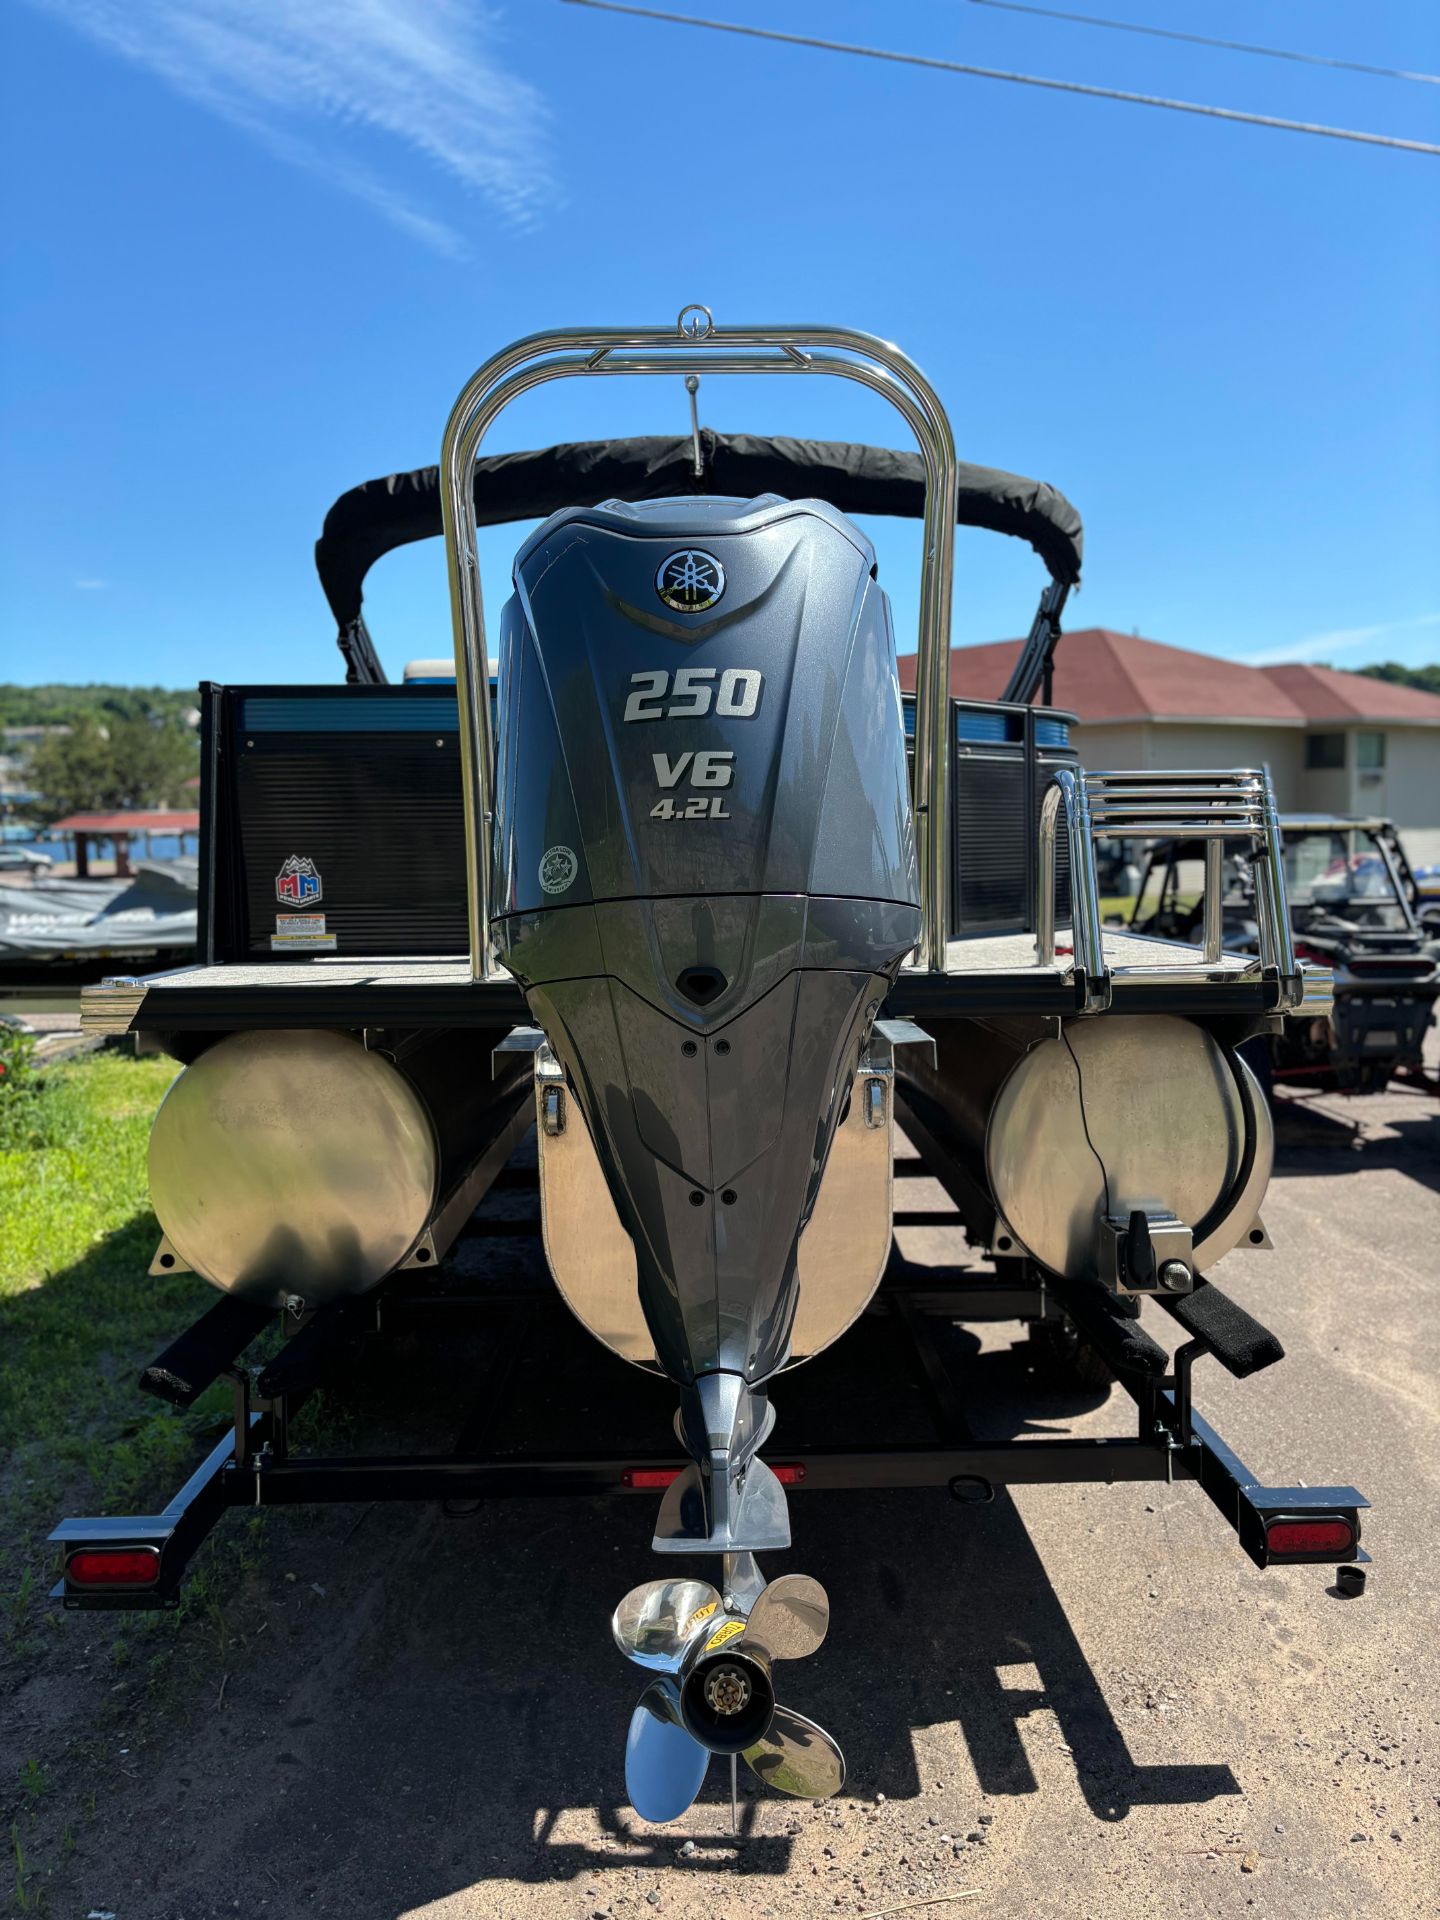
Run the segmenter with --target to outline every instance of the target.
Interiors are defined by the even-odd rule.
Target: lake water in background
[[[198,853],[198,834],[190,833],[183,835],[155,833],[150,836],[148,850],[143,850],[137,837],[132,837],[130,852],[131,865],[140,859],[171,860],[183,857],[196,857]],[[13,839],[7,837],[4,844],[45,856],[58,863],[74,859],[72,836],[65,835],[53,838]],[[114,859],[114,844],[108,840],[92,838],[90,842],[91,860],[107,861]]]

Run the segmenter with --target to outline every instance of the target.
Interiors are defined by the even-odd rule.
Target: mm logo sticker
[[[310,858],[292,853],[285,861],[275,880],[276,901],[283,906],[304,907],[318,903],[323,898],[323,887],[320,873]]]
[[[731,1619],[724,1622],[710,1637],[705,1644],[703,1652],[708,1654],[728,1644],[745,1632],[746,1622],[741,1619]]]

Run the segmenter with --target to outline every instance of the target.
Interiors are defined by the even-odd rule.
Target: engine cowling
[[[624,1224],[635,1245],[640,1298],[661,1366],[682,1386],[685,1438],[696,1458],[742,1463],[762,1437],[766,1413],[754,1390],[786,1362],[796,1306],[796,1253],[865,1037],[897,966],[919,936],[918,889],[893,632],[868,541],[828,505],[696,498],[570,510],[547,521],[521,551],[501,629],[492,938],[567,1072]]]

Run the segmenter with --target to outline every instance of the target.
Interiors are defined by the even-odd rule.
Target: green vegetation
[[[136,688],[105,684],[21,686],[0,682],[0,728],[67,725],[133,720],[180,722],[187,711],[199,705],[195,690],[171,690],[159,688]]]
[[[194,791],[188,785],[198,771],[198,740],[187,718],[196,708],[196,694],[155,688],[129,688],[107,685],[22,687],[0,683],[0,728],[56,728],[38,739],[7,742],[8,752],[23,759],[24,783],[40,797],[27,811],[48,824],[76,811],[114,810],[194,804]]]
[[[1384,662],[1363,667],[1357,670],[1366,676],[1440,695],[1440,662],[1412,669],[1396,662]]]
[[[62,1065],[0,1093],[0,1457],[8,1461],[0,1493],[0,1629],[11,1652],[35,1629],[52,1564],[44,1536],[70,1500],[82,1511],[130,1511],[167,1492],[227,1411],[223,1392],[182,1416],[135,1393],[135,1371],[209,1296],[195,1276],[147,1277],[158,1232],[146,1200],[145,1153],[150,1119],[176,1069],[174,1062],[103,1053]]]
[[[177,806],[194,798],[187,784],[198,773],[198,741],[194,732],[175,719],[143,719],[76,722],[69,733],[51,733],[38,742],[25,758],[25,779],[38,796],[34,811],[48,824],[78,811],[110,811],[139,808]]]

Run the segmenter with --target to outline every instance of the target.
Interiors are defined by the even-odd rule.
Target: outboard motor
[[[788,1360],[798,1298],[797,1242],[811,1212],[863,1045],[898,965],[919,937],[918,885],[892,622],[868,540],[825,503],[694,497],[566,510],[545,523],[519,553],[501,631],[492,935],[498,958],[515,974],[584,1114],[621,1222],[634,1243],[640,1300],[659,1364],[681,1389],[680,1435],[694,1463],[665,1496],[654,1543],[657,1551],[743,1554],[790,1544],[783,1489],[756,1455],[773,1420],[765,1385]]]

